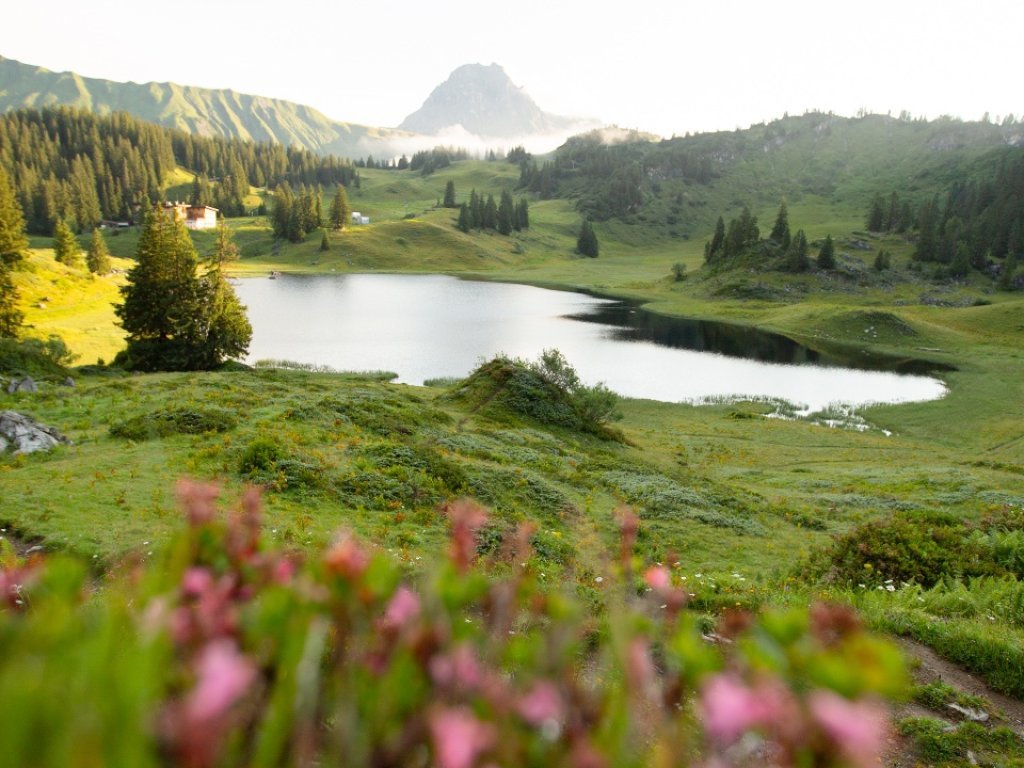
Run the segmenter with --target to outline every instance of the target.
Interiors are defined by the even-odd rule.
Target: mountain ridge
[[[101,115],[121,110],[156,124],[185,130],[203,136],[220,136],[256,141],[271,141],[287,146],[297,145],[322,154],[332,154],[353,158],[379,152],[391,142],[411,137],[409,133],[395,129],[373,127],[333,120],[312,107],[281,99],[237,92],[229,89],[211,89],[166,82],[128,83],[84,76],[74,72],[57,72],[0,56],[0,114],[26,107],[69,106],[87,109]]]

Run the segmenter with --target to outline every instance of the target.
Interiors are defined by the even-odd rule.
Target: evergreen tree
[[[801,229],[793,236],[791,245],[787,253],[785,262],[786,270],[790,272],[802,272],[807,270],[809,266],[809,246],[804,231]]]
[[[500,202],[497,209],[496,226],[499,233],[503,235],[509,235],[513,229],[514,221],[514,203],[511,194],[508,190],[503,190],[500,197]]]
[[[876,232],[883,231],[885,220],[885,204],[882,195],[879,193],[874,196],[866,218],[866,226],[869,231]]]
[[[208,204],[209,200],[207,190],[207,185],[205,179],[201,179],[199,175],[194,175],[191,190],[189,203],[193,206],[204,206]]]
[[[721,255],[725,241],[726,231],[724,220],[721,216],[718,217],[713,237],[705,251],[705,260],[709,262],[714,260]]]
[[[322,237],[319,249],[322,252],[327,252],[330,248],[330,242],[327,230],[323,229]]]
[[[874,269],[879,272],[890,269],[891,267],[891,257],[890,253],[884,250],[880,249],[874,261]]]
[[[11,278],[11,270],[20,263],[28,246],[28,241],[24,234],[25,220],[14,190],[2,166],[0,166],[0,338],[9,337],[16,337],[23,320],[23,315],[18,308],[18,294]]]
[[[454,181],[448,179],[445,189],[443,203],[443,207],[448,208],[456,208]]]
[[[95,227],[92,233],[86,259],[87,266],[90,272],[96,274],[105,275],[111,271],[111,264],[109,252],[105,239],[100,229]]]
[[[335,230],[341,230],[347,225],[351,212],[350,207],[345,188],[339,184],[335,192],[330,208],[329,219],[331,228]]]
[[[768,239],[773,241],[778,245],[784,248],[788,247],[791,238],[788,220],[788,210],[785,202],[783,201],[780,206],[776,219]]]
[[[937,201],[933,199],[924,203],[921,208],[918,218],[918,241],[913,256],[916,261],[935,261],[938,257],[938,242]]]
[[[197,350],[201,341],[201,329],[206,325],[203,301],[203,286],[196,273],[198,258],[187,229],[177,217],[160,209],[147,211],[137,248],[137,264],[128,273],[127,284],[120,289],[124,302],[114,308],[127,334],[128,348],[122,359],[129,367],[144,370],[187,370],[199,367]]]
[[[0,267],[12,268],[20,263],[29,244],[25,234],[26,222],[14,189],[2,165],[0,165]]]
[[[817,264],[820,269],[827,270],[834,270],[836,265],[834,243],[830,235],[827,235],[825,240],[819,252],[817,259]]]
[[[965,242],[960,242],[957,246],[954,256],[949,268],[949,274],[953,277],[964,277],[969,273],[971,266],[971,261],[969,249]]]
[[[236,244],[234,243],[232,234],[225,221],[222,219],[218,222],[217,229],[217,238],[215,244],[213,253],[211,255],[210,262],[216,265],[220,265],[240,259],[240,252]]]
[[[515,228],[517,231],[522,230],[529,229],[529,207],[527,199],[525,197],[521,197],[518,202],[516,208],[516,217]]]
[[[1016,283],[1016,276],[1018,269],[1018,257],[1015,252],[1011,252],[1006,256],[998,284],[1001,289],[1006,290],[1013,290]]]
[[[67,223],[64,219],[59,219],[55,226],[53,245],[56,261],[70,267],[77,267],[81,265],[81,252],[76,237]]]
[[[252,337],[252,329],[246,315],[246,309],[239,301],[233,289],[224,276],[219,263],[215,263],[201,279],[200,292],[202,303],[202,315],[196,319],[198,326],[196,334],[197,345],[191,355],[191,367],[204,370],[214,369],[227,359],[235,359],[245,355]]]
[[[459,214],[456,226],[461,232],[468,233],[470,230],[470,225],[469,206],[464,202],[460,207]]]
[[[471,191],[468,207],[469,211],[469,224],[472,229],[478,229],[482,228],[483,204],[480,196],[474,188]]]
[[[498,213],[496,204],[493,195],[488,195],[486,201],[483,205],[481,215],[480,226],[484,229],[496,229],[498,221],[497,220]]]
[[[585,219],[582,223],[579,235],[577,240],[576,251],[582,255],[594,258],[598,257],[599,253],[599,244],[590,219]]]

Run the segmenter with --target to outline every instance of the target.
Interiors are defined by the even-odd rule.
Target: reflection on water
[[[750,328],[657,316],[628,304],[581,294],[512,284],[465,281],[438,275],[348,275],[344,276],[283,276],[275,280],[247,279],[236,285],[255,331],[248,360],[273,358],[325,365],[341,370],[390,370],[399,373],[399,381],[418,384],[429,378],[465,375],[482,361],[500,353],[533,360],[545,348],[560,348],[587,384],[602,381],[622,395],[674,402],[712,396],[742,395],[781,398],[816,409],[831,403],[901,402],[934,399],[945,393],[942,383],[932,377],[895,374],[908,362],[824,356],[787,338]]]

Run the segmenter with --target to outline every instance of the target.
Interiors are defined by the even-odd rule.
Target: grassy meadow
[[[573,253],[580,217],[570,200],[530,200],[530,229],[508,236],[457,231],[455,210],[439,207],[447,180],[454,181],[458,200],[515,187],[519,169],[503,162],[463,161],[429,176],[364,168],[349,203],[372,223],[330,233],[330,250],[321,251],[317,232],[298,244],[275,241],[265,216],[228,221],[242,256],[229,270],[240,279],[259,279],[276,270],[295,273],[430,272],[565,288],[639,300],[652,312],[761,326],[822,349],[840,347],[938,363],[949,393],[940,401],[867,407],[856,414],[863,430],[826,427],[814,419],[772,419],[772,403],[720,402],[701,405],[621,400],[618,440],[551,425],[495,405],[490,398],[465,399],[457,382],[421,388],[389,383],[386,375],[238,366],[211,373],[130,375],[91,364],[111,360],[124,343],[113,310],[137,245],[138,230],[107,233],[116,272],[105,277],[55,263],[48,238],[33,237],[26,266],[15,273],[29,336],[60,335],[77,358],[76,387],[60,386],[61,375],[43,376],[39,393],[0,394],[1,408],[21,411],[65,433],[74,443],[44,455],[0,456],[1,528],[23,548],[33,544],[83,555],[98,571],[127,557],[150,560],[181,527],[174,481],[183,476],[216,480],[233,499],[247,483],[264,486],[265,535],[281,546],[320,550],[344,527],[391,555],[408,574],[435,563],[447,540],[446,500],[472,495],[492,511],[477,544],[510,573],[517,564],[501,558],[501,541],[525,521],[533,522],[531,568],[545,591],[568,587],[597,614],[607,606],[602,580],[614,569],[618,508],[629,504],[640,516],[637,550],[644,561],[665,564],[696,596],[692,605],[702,612],[830,598],[855,603],[872,627],[923,642],[1012,696],[1024,696],[1019,667],[1019,578],[1024,572],[1024,303],[1019,294],[995,292],[979,275],[959,282],[937,281],[911,268],[911,242],[863,232],[863,193],[812,191],[788,201],[790,224],[814,241],[833,235],[840,269],[830,274],[701,270],[707,225],[673,237],[632,217],[594,224],[602,251],[594,260]],[[872,561],[864,563],[865,580],[831,578],[828,549],[841,535],[902,514],[953,516],[965,540],[1001,553],[1006,570],[968,583],[954,567],[930,588],[870,580]],[[708,203],[729,216],[757,169],[715,189]],[[956,765],[968,753],[947,732],[939,765]],[[911,718],[903,729],[924,745],[935,727]],[[765,228],[779,201],[762,199],[752,210]],[[871,264],[879,248],[892,252],[893,270],[876,273]],[[214,232],[193,234],[200,256],[213,251]],[[172,187],[186,197],[191,176],[179,171]],[[1020,750],[989,744],[982,738],[999,760]],[[265,191],[252,189],[252,202],[270,201]],[[991,533],[994,518],[1010,532]]]

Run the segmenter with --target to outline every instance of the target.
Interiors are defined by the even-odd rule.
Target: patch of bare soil
[[[968,694],[985,699],[1003,717],[998,724],[1008,726],[1024,738],[1024,702],[994,691],[980,678],[941,657],[929,647],[908,638],[893,638],[911,663],[911,670],[914,682],[919,685],[942,682]],[[884,764],[890,768],[913,768],[924,765],[915,754],[912,741],[894,731],[889,740],[889,745],[884,756]],[[946,721],[952,726],[963,720],[962,716],[952,710],[947,713],[935,712],[911,701],[896,707],[892,717],[894,722],[910,717],[930,717]]]

